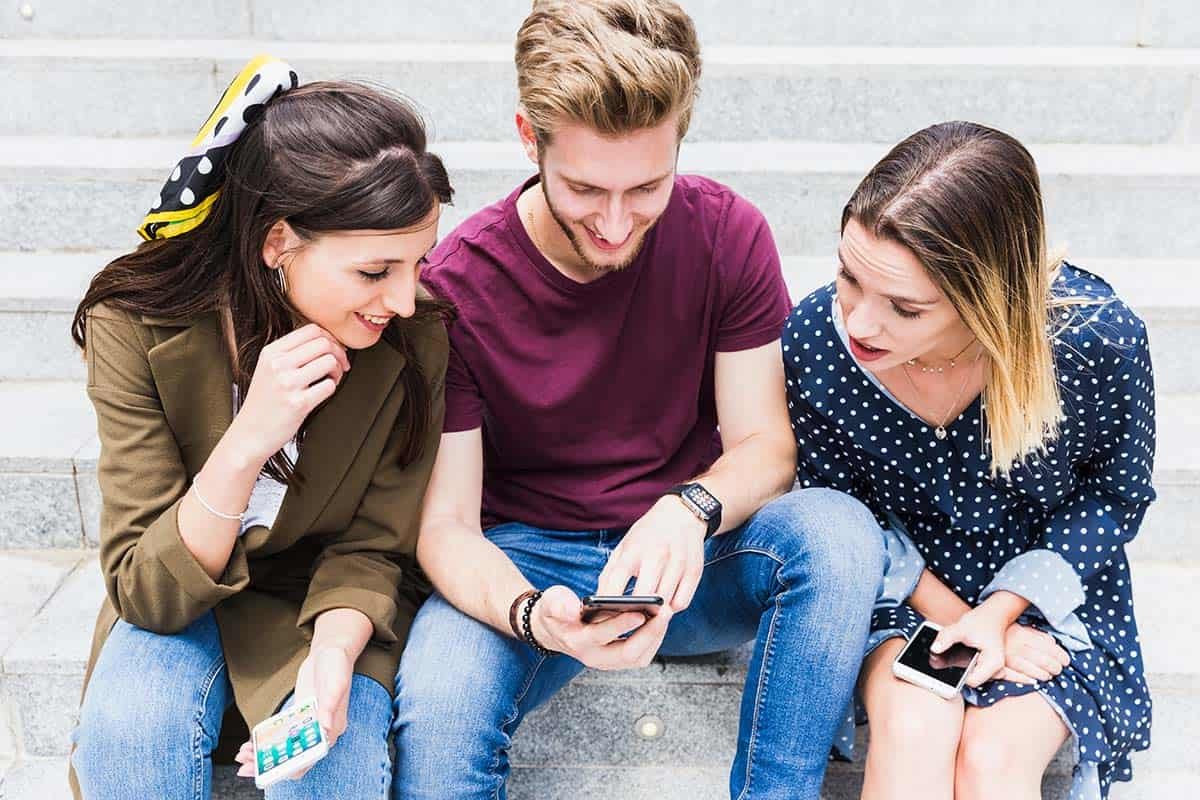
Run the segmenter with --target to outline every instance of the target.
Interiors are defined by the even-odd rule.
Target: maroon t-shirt
[[[462,223],[433,251],[421,279],[433,293],[456,304],[459,318],[450,326],[451,353],[446,381],[446,433],[482,428],[484,455],[482,527],[513,521],[556,530],[587,530],[631,526],[669,488],[704,471],[720,453],[714,394],[714,353],[752,349],[776,340],[791,308],[777,251],[764,215],[729,188],[700,176],[678,176],[666,210],[631,266],[582,285],[563,275],[540,254],[518,218],[516,199],[536,178]]]

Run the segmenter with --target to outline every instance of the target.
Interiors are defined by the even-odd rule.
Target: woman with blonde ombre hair
[[[1131,779],[1129,753],[1149,747],[1150,705],[1132,606],[1131,580],[1123,546],[1135,536],[1155,490],[1150,486],[1155,444],[1153,379],[1145,327],[1102,279],[1047,254],[1043,206],[1036,166],[1028,151],[1010,136],[975,123],[953,122],[931,126],[903,140],[868,173],[843,210],[837,281],[812,293],[795,308],[782,335],[790,411],[798,449],[797,476],[802,485],[835,488],[864,501],[886,530],[892,558],[873,620],[858,692],[872,727],[863,798],[1038,798],[1044,769],[1069,739],[1076,763],[1071,798],[1104,798],[1112,781]],[[961,694],[949,702],[893,674],[893,660],[925,619],[942,626],[933,653],[960,641],[981,652]],[[849,718],[839,746],[845,756],[854,742]]]

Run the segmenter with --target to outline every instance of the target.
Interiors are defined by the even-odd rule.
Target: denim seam
[[[745,783],[742,791],[737,800],[743,800],[748,797],[752,783],[754,754],[758,736],[759,715],[761,710],[763,696],[767,688],[774,651],[774,638],[781,609],[781,595],[789,589],[788,584],[776,575],[777,581],[784,590],[775,597],[775,607],[768,630],[767,639],[763,654],[763,661],[756,691],[754,713],[751,725],[751,732],[747,746]]]
[[[745,554],[757,554],[765,556],[773,560],[780,566],[784,565],[784,560],[779,556],[773,552],[762,548],[754,547],[741,547],[705,562],[705,568],[734,556]]]
[[[201,685],[200,698],[196,713],[193,737],[193,766],[195,770],[193,777],[193,796],[198,800],[204,800],[203,789],[204,755],[202,751],[200,740],[202,735],[206,734],[203,723],[208,697],[217,678],[226,667],[223,655],[213,664]]]
[[[529,691],[541,667],[546,661],[547,656],[540,656],[533,666],[520,690],[514,699],[512,711],[501,724],[500,731],[505,738],[511,739],[511,735],[506,730],[517,718],[520,714],[520,705]],[[489,770],[493,777],[498,777],[497,773],[500,762],[500,750],[494,754]],[[504,781],[498,781],[492,796],[494,800],[499,800],[504,785]]]

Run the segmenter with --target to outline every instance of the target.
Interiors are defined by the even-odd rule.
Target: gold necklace
[[[526,218],[528,225],[528,230],[531,240],[540,254],[549,261],[549,257],[546,253],[540,241],[536,229],[534,215],[534,210],[531,204],[526,213]]]
[[[922,364],[919,359],[915,358],[910,359],[905,363],[909,366],[913,366],[919,368],[922,373],[943,373],[948,369],[952,369],[956,367],[958,359],[975,343],[976,339],[973,337],[964,348],[948,360],[948,364],[944,366],[940,366],[932,367]]]
[[[952,402],[936,427],[934,433],[937,440],[944,440],[948,436],[945,426],[957,404],[960,400],[971,377],[972,372],[968,371]],[[916,385],[908,371],[908,362],[901,364],[902,370],[915,394],[924,402],[924,395]],[[983,352],[981,347],[972,363],[972,367],[976,366]]]

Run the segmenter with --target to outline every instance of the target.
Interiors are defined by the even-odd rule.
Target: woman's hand
[[[979,656],[974,667],[968,675],[966,683],[975,688],[990,680],[1003,676],[1006,668],[1006,637],[1009,628],[1029,606],[1028,600],[1014,593],[1002,590],[994,593],[978,606],[964,614],[957,622],[944,628],[939,634],[931,647],[931,652],[936,655],[943,653],[956,643],[962,643],[979,651]]]
[[[309,413],[332,395],[350,366],[345,348],[328,332],[315,324],[308,324],[266,345],[260,353],[249,388],[231,428],[250,446],[251,451],[265,461],[292,439]]]
[[[311,649],[298,672],[293,698],[297,700],[315,696],[317,701],[318,720],[329,747],[332,748],[347,726],[348,703],[353,673],[354,660],[343,648],[335,646],[319,646]],[[245,742],[234,759],[240,764],[237,774],[241,777],[253,777],[255,773],[253,748],[251,742]],[[290,778],[297,781],[307,773],[307,768]]]
[[[956,623],[942,629],[931,646],[931,653],[935,655],[943,654],[954,644],[961,643],[980,652],[975,665],[967,676],[966,683],[973,687],[977,687],[1003,673],[1006,661],[1005,636],[1009,623],[1000,615],[982,605],[964,614]]]
[[[1025,684],[1047,681],[1058,675],[1070,662],[1070,655],[1050,634],[1030,626],[1014,623],[1007,629],[1005,643],[1005,668],[1002,676],[1004,680]]]

